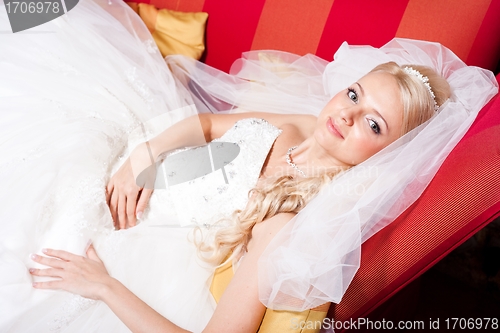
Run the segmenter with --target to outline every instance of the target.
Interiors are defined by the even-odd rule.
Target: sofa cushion
[[[151,33],[161,53],[164,57],[168,55],[177,54],[185,55],[199,60],[205,49],[204,40],[206,23],[208,15],[203,12],[192,12],[188,13],[165,9],[158,10],[155,6],[143,3],[126,2],[132,9],[137,12]]]

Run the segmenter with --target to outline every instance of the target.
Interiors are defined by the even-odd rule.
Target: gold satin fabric
[[[286,311],[276,311],[271,309],[267,309],[259,329],[257,333],[319,333],[321,324],[326,316],[329,308],[330,303],[326,303],[313,309],[300,312]],[[223,266],[216,269],[211,285],[210,290],[217,303],[220,299],[230,282],[234,274],[232,264],[229,262]]]
[[[208,14],[204,12],[182,12],[166,9],[158,9],[154,6],[149,4],[128,2],[128,4],[142,19],[151,33],[163,57],[174,54],[180,54],[188,56],[198,60],[200,59],[205,49],[204,37]]]

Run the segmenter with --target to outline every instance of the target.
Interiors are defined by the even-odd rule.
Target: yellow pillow
[[[168,55],[177,54],[185,55],[199,60],[205,50],[204,39],[205,30],[208,14],[204,12],[182,12],[166,9],[158,9],[152,5],[142,3],[126,2],[132,9],[137,12],[150,31],[161,53],[164,57]]]
[[[317,333],[320,331],[324,318],[326,318],[330,303],[326,303],[318,307],[300,312],[286,311],[279,311],[267,309],[258,331],[258,333],[273,333],[277,332],[284,333]],[[210,289],[211,292],[218,303],[224,291],[229,284],[234,274],[231,263],[227,263],[223,266],[218,268],[215,272]]]

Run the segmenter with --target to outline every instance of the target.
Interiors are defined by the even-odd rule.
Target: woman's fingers
[[[115,187],[111,197],[109,206],[112,217],[114,222],[115,228],[122,229],[136,225],[136,206],[139,188],[127,191],[123,191],[119,194]],[[144,203],[144,208],[146,204],[152,191],[150,189],[146,199]]]
[[[144,188],[142,191],[137,204],[136,211],[136,217],[140,219],[146,207],[153,192],[153,189],[148,189]]]
[[[61,276],[64,270],[60,269],[53,268],[43,269],[38,269],[30,268],[29,271],[31,275],[48,277],[61,278],[63,277]]]
[[[151,195],[155,176],[155,167],[152,168],[151,175],[147,174],[145,178],[151,179],[147,181],[147,190],[141,195],[138,194],[141,189],[137,184],[132,167],[131,157],[129,157],[112,178],[106,187],[106,198],[114,223],[116,229],[126,229],[124,228],[135,226],[137,222],[137,214],[143,212]],[[140,162],[138,168],[142,168],[144,163]],[[141,203],[141,207],[138,211],[137,204]]]
[[[48,256],[53,257],[55,257],[66,261],[75,260],[81,257],[79,256],[74,254],[63,250],[58,250],[47,248],[43,249],[42,248],[42,252]]]
[[[87,250],[86,254],[89,259],[96,261],[100,263],[102,263],[101,259],[98,256],[95,250],[95,249],[92,244],[91,244]]]
[[[135,216],[136,208],[136,204],[137,200],[138,190],[135,189],[131,191],[127,197],[126,211],[128,224],[128,227],[132,227],[136,225],[136,214]]]
[[[114,281],[108,274],[104,265],[97,255],[92,245],[87,251],[88,258],[70,253],[65,251],[48,249],[43,252],[54,257],[47,257],[36,255],[32,256],[33,260],[39,263],[51,267],[42,269],[30,269],[30,274],[35,276],[52,277],[59,280],[43,282],[37,282],[33,283],[33,287],[40,289],[62,289],[88,298],[97,299],[102,295],[103,287]]]
[[[48,266],[55,268],[59,268],[60,269],[64,267],[64,265],[65,261],[48,257],[40,256],[41,255],[32,254],[31,256],[32,260],[43,265]]]
[[[116,222],[120,229],[125,229],[126,227],[127,222],[126,211],[126,202],[127,200],[125,195],[121,194],[118,200],[118,205],[117,209],[118,213],[118,219]]]
[[[114,189],[114,185],[111,179],[110,181],[106,187],[106,202],[109,207],[110,205],[110,200]]]
[[[119,197],[117,192],[115,191],[113,191],[110,201],[109,207],[110,209],[110,213],[111,213],[115,228],[119,226],[118,221],[118,213],[117,215],[118,209],[118,199]]]
[[[36,282],[32,283],[33,287],[34,287],[38,289],[65,289],[64,287],[65,281],[63,280],[53,280],[55,281]]]

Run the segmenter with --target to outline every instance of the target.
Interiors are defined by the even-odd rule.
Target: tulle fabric
[[[192,228],[152,228],[147,222],[176,224],[176,220],[166,216],[167,209],[158,190],[151,198],[150,206],[155,207],[143,224],[131,229],[115,232],[105,196],[105,188],[110,175],[125,159],[134,142],[141,142],[195,110],[176,91],[175,83],[149,32],[137,15],[122,1],[81,0],[68,14],[26,32],[0,34],[0,184],[0,332],[131,332],[105,304],[62,291],[34,290],[28,268],[37,266],[30,258],[30,253],[39,253],[45,247],[66,250],[83,256],[90,239],[110,273],[161,314],[180,326],[195,332],[202,331],[215,309],[215,302],[208,289],[214,267],[201,261],[192,242],[187,241]],[[5,8],[0,8],[0,31],[10,31]]]
[[[400,39],[395,39],[379,49],[365,46],[350,46],[345,42],[335,54],[334,61],[329,63],[312,55],[299,56],[277,51],[254,51],[246,53],[232,67],[229,75],[199,63],[176,57],[166,58],[181,88],[191,92],[198,109],[213,112],[260,111],[264,112],[318,114],[329,99],[363,76],[378,64],[394,60],[399,64],[419,64],[432,67],[447,79],[452,89],[452,96],[429,121],[410,132],[371,158],[338,177],[315,197],[271,242],[259,262],[259,298],[269,308],[301,311],[328,302],[339,303],[359,266],[361,244],[379,230],[393,221],[420,196],[448,154],[469,128],[482,106],[498,92],[497,82],[491,72],[475,67],[468,67],[448,49],[437,43]]]
[[[66,228],[81,240],[54,239],[53,245],[81,254],[95,230],[102,225],[110,225],[111,217],[105,201],[105,175],[117,167],[117,160],[123,160],[130,134],[141,125],[189,105],[175,94],[175,83],[152,39],[151,35],[137,15],[124,2],[83,1],[66,15],[23,33],[1,35],[0,69],[2,74],[0,81],[1,110],[0,117],[0,180],[2,184],[0,199],[2,206],[0,222],[3,228],[0,239],[13,248],[30,243],[31,252],[39,252],[40,240],[35,236],[45,234],[46,229],[58,224],[67,225],[59,216],[31,215],[60,200],[66,200],[67,213],[78,219],[74,226]],[[0,13],[0,30],[10,31],[6,13],[3,9]],[[99,191],[85,197],[90,201],[82,204],[82,193],[100,186]],[[25,220],[38,220],[32,223],[17,223]],[[44,184],[48,186],[29,186],[32,184]],[[101,179],[94,179],[96,174],[102,175]],[[99,210],[98,218],[93,214]],[[145,133],[144,138],[153,134]]]

